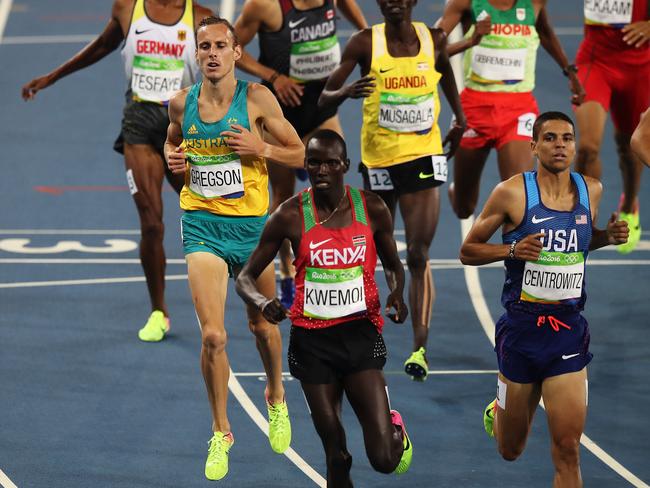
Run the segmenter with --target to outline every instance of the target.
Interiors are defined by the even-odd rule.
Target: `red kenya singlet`
[[[349,321],[367,317],[381,333],[383,324],[377,287],[374,277],[377,255],[364,197],[361,191],[345,186],[353,214],[352,224],[342,228],[327,228],[320,224],[313,200],[312,192],[308,189],[300,193],[303,231],[301,240],[294,263],[296,270],[296,295],[290,314],[294,326],[312,329],[329,327]]]

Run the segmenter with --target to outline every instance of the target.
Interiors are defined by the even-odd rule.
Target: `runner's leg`
[[[459,218],[464,219],[472,215],[476,207],[478,201],[481,175],[490,151],[490,147],[486,147],[479,149],[471,149],[460,147],[454,157],[453,182],[449,184],[448,190],[448,194],[451,205],[455,213]]]
[[[589,101],[577,107],[575,113],[578,132],[578,147],[575,160],[575,170],[580,173],[600,180],[602,173],[602,163],[599,154],[600,150],[607,117],[607,113],[601,104],[595,101]]]
[[[499,170],[501,180],[504,181],[517,174],[534,169],[534,164],[531,146],[529,141],[513,140],[505,144],[497,150]]]

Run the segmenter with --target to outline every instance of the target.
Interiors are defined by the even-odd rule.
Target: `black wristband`
[[[578,71],[578,67],[574,64],[569,64],[569,65],[562,69],[562,73],[563,73],[565,77],[568,77],[570,72],[577,73]]]
[[[275,71],[267,81],[272,85],[280,75],[280,73],[276,71]]]

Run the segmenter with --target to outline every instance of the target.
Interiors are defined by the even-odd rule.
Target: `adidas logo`
[[[198,131],[194,124],[192,124],[190,128],[188,130],[188,134],[193,135],[198,134]]]

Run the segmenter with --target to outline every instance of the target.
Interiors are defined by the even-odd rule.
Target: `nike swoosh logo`
[[[426,174],[422,172],[419,173],[419,178],[422,179],[427,179],[434,176],[434,173],[428,174]]]
[[[139,35],[150,31],[151,29],[140,30],[136,29],[135,32],[136,35]]]
[[[297,26],[306,20],[306,18],[302,18],[294,22],[295,21],[289,21],[289,27],[292,28],[296,27]]]
[[[390,71],[394,69],[394,67],[390,67],[392,68],[388,68],[386,69],[380,68],[379,72],[383,74],[384,73]]]
[[[576,354],[566,355],[562,355],[562,359],[565,360],[575,357],[580,355],[580,353],[574,353]]]
[[[534,214],[531,220],[533,224],[536,224],[544,222],[550,220],[554,218],[554,216],[543,218],[537,218]]]
[[[309,243],[309,247],[311,250],[319,248],[319,247],[328,242],[332,240],[334,238],[330,238],[319,242],[311,242]]]

